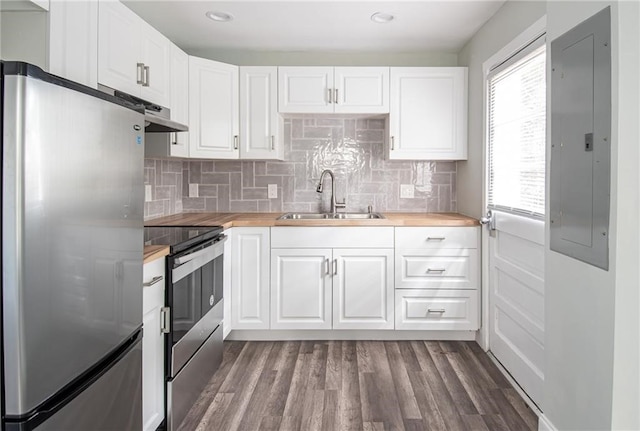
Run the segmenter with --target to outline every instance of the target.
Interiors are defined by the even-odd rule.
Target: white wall
[[[610,270],[605,271],[546,249],[545,346],[545,396],[542,409],[547,420],[557,429],[601,430],[614,429],[640,429],[638,418],[638,368],[639,364],[638,345],[638,183],[638,57],[637,6],[630,2],[548,1],[547,6],[548,43],[608,5],[612,6],[612,132],[610,235]],[[622,51],[635,52],[634,56],[621,55]]]
[[[483,128],[484,90],[483,63],[545,14],[546,10],[546,5],[544,1],[508,1],[474,36],[461,51],[458,56],[458,65],[469,67],[469,79],[468,140],[469,144],[467,161],[458,162],[458,212],[478,218],[486,212],[483,206],[483,157],[484,141]]]
[[[457,66],[457,54],[441,52],[322,52],[298,51],[262,51],[240,50],[207,49],[209,50],[192,50],[187,53],[192,55],[238,65],[254,65],[305,66],[399,66]]]

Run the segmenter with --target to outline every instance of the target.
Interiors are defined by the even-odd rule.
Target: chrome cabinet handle
[[[270,139],[271,145],[271,149],[272,151],[275,150],[275,136],[273,135],[271,135]]]
[[[390,137],[391,143],[391,150],[393,151],[395,146],[394,144],[395,138],[394,140],[394,136],[392,136]]]
[[[428,268],[426,272],[428,273],[426,274],[433,273],[437,273],[441,274],[445,272],[447,270],[443,268]]]
[[[332,94],[333,94],[332,89],[328,88],[330,89],[327,89],[328,97],[328,102],[329,104],[333,103]]]
[[[136,83],[139,84],[144,84],[144,64],[142,63],[137,63],[136,68],[137,66],[136,75]]]
[[[143,68],[144,69],[144,73],[143,75],[144,77],[142,86],[149,87],[150,67],[145,65]]]
[[[177,138],[177,133],[175,132],[173,132],[170,134],[171,138],[171,144],[174,145],[178,145]]]
[[[239,137],[238,135],[234,135],[233,140],[234,138],[234,150],[237,150],[239,148],[238,141]]]
[[[163,280],[164,277],[161,275],[159,276],[153,277],[151,281],[142,283],[145,288],[146,287],[152,286]]]
[[[444,309],[427,308],[427,313],[437,313],[444,314],[446,310]]]
[[[338,264],[337,259],[334,259],[333,262],[333,275],[337,275],[338,271]]]
[[[443,237],[428,237],[427,236],[426,241],[443,241],[447,238]]]
[[[336,89],[338,88],[334,89],[334,103],[337,104],[338,104],[339,99],[338,96],[338,89]]]
[[[170,308],[168,307],[162,307],[160,311],[161,315],[160,321],[161,325],[160,329],[162,333],[169,333],[170,331]]]
[[[327,275],[331,275],[330,261],[329,258],[326,258],[324,264],[325,262],[325,274]]]

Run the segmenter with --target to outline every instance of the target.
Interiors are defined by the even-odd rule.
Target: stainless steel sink
[[[278,220],[356,220],[379,219],[384,219],[385,217],[379,213],[286,213],[279,217]]]

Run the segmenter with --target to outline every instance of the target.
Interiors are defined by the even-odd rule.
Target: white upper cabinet
[[[279,113],[389,113],[388,101],[389,95],[389,67],[279,67],[278,71],[279,79]]]
[[[171,44],[170,56],[171,102],[171,119],[182,124],[189,124],[189,56],[174,44]],[[172,135],[170,150],[170,155],[177,157],[189,157],[189,139],[188,132],[177,132]]]
[[[49,72],[93,88],[97,88],[98,24],[98,1],[77,1],[51,0],[49,10]]]
[[[334,112],[339,113],[389,113],[389,67],[336,67],[334,73],[334,94],[333,98],[334,106]]]
[[[238,66],[189,56],[189,156],[193,158],[234,159],[239,158],[239,115]]]
[[[163,106],[170,106],[170,41],[146,23],[129,9],[118,1],[106,0],[101,0],[99,4],[98,63],[98,82],[105,86],[125,92]]]
[[[333,94],[333,67],[278,67],[278,77],[279,105],[278,109],[280,113],[334,113],[332,100]]]
[[[391,67],[389,158],[401,160],[465,160],[467,156],[467,67]]]
[[[279,120],[277,108],[277,67],[240,67],[240,159],[283,159],[283,147],[279,141]]]

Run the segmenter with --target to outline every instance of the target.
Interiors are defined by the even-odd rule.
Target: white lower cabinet
[[[268,227],[235,227],[232,234],[231,277],[233,286],[231,296],[232,311],[231,328],[236,329],[269,329],[269,269],[270,231]]]
[[[393,329],[394,302],[393,291],[393,249],[337,249],[332,251],[335,264],[335,271],[333,275],[333,329]]]
[[[272,249],[271,256],[271,329],[331,329],[331,258],[332,254],[330,249]]]
[[[143,270],[143,349],[142,376],[143,386],[142,391],[143,409],[143,430],[155,431],[164,419],[164,341],[165,337],[161,330],[161,310],[164,305],[165,287],[165,259],[157,259],[144,265]]]
[[[381,227],[274,227],[271,232],[271,329],[394,329],[393,271],[393,228]],[[362,248],[349,248],[356,244]]]

